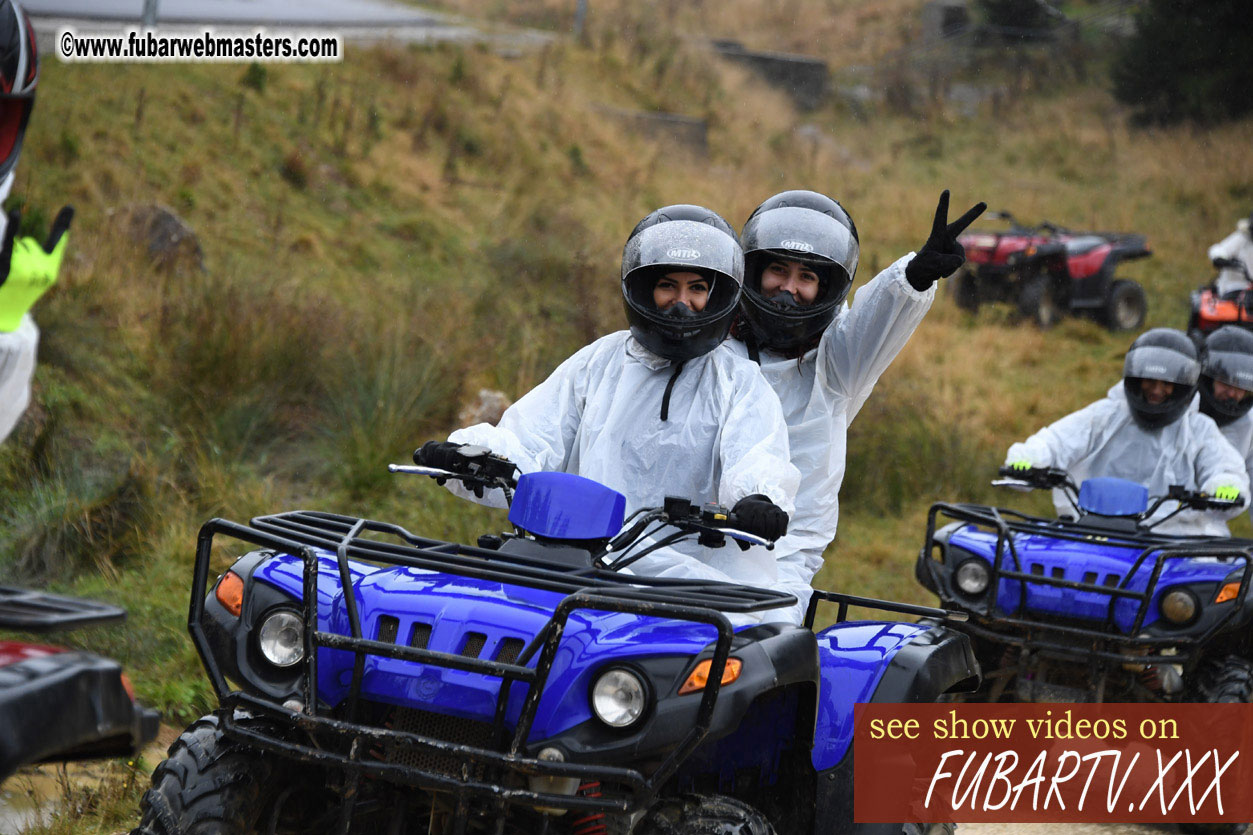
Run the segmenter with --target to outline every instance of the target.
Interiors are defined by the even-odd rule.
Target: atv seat
[[[1096,236],[1082,236],[1070,239],[1064,242],[1065,248],[1068,255],[1073,256],[1086,254],[1107,243],[1106,239]]]

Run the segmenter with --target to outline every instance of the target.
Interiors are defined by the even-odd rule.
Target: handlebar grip
[[[1226,500],[1210,498],[1206,498],[1200,503],[1201,509],[1224,510],[1234,509],[1244,507],[1245,503],[1244,499],[1230,500]]]

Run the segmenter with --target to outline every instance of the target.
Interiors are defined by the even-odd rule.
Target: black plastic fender
[[[0,667],[0,781],[10,775],[19,765],[43,761],[70,760],[130,755],[156,736],[159,723],[157,712],[135,704],[122,681],[122,668],[116,661],[86,652],[63,651]]]

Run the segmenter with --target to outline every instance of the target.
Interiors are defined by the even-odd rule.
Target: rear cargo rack
[[[471,802],[503,811],[511,804],[619,813],[643,806],[707,735],[734,633],[725,613],[748,613],[794,605],[797,598],[787,593],[709,581],[625,576],[608,570],[554,565],[533,557],[419,537],[394,524],[315,511],[294,511],[254,518],[249,526],[217,518],[205,523],[199,534],[189,616],[190,633],[224,708],[241,708],[308,735],[308,743],[256,732],[224,710],[223,721],[227,732],[277,754],[345,768],[353,783],[344,797],[355,798],[357,781],[366,775],[454,794],[460,811]],[[545,761],[527,755],[528,737],[569,616],[579,610],[610,611],[703,624],[716,631],[710,673],[692,728],[648,776],[633,769]],[[528,646],[510,664],[363,638],[356,597],[352,590],[350,560],[421,569],[563,593],[564,597]],[[232,688],[214,658],[202,624],[214,538],[220,535],[297,557],[304,563],[305,653],[301,711]],[[360,724],[357,720],[365,659],[370,654],[502,678],[492,728],[497,739],[508,741],[496,749],[457,744],[427,736]],[[500,781],[477,776],[467,767],[458,778],[371,760],[368,754],[379,742],[439,754],[453,754],[500,772],[607,780],[624,787],[626,793],[606,793],[600,797],[556,795],[502,787]],[[323,647],[352,652],[355,658],[345,720],[332,716],[318,698],[317,649]],[[334,553],[351,635],[320,631],[317,584],[327,552]],[[513,733],[506,726],[510,688],[515,680],[528,687]],[[353,800],[349,799],[337,832],[347,833]],[[383,542],[366,534],[384,534],[402,541]]]
[[[126,611],[120,607],[95,601],[9,586],[0,586],[0,628],[34,632],[47,632],[122,621],[126,618]]]

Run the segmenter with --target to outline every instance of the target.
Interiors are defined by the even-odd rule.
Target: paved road
[[[181,23],[245,23],[275,26],[394,26],[427,25],[444,22],[444,18],[435,13],[383,0],[271,0],[159,0],[158,20]],[[22,5],[32,16],[89,20],[140,20],[144,4],[143,0],[23,0]]]
[[[449,42],[484,42],[500,50],[514,53],[540,47],[552,40],[552,33],[512,27],[485,27],[433,11],[382,0],[218,0],[159,0],[158,27],[172,34],[196,34],[206,26],[228,31],[231,27],[264,26],[272,30],[311,29],[338,31],[345,39],[358,43],[393,41],[420,43]],[[139,26],[144,0],[22,0],[36,27],[41,51],[53,49],[53,37],[65,27],[83,34]]]

